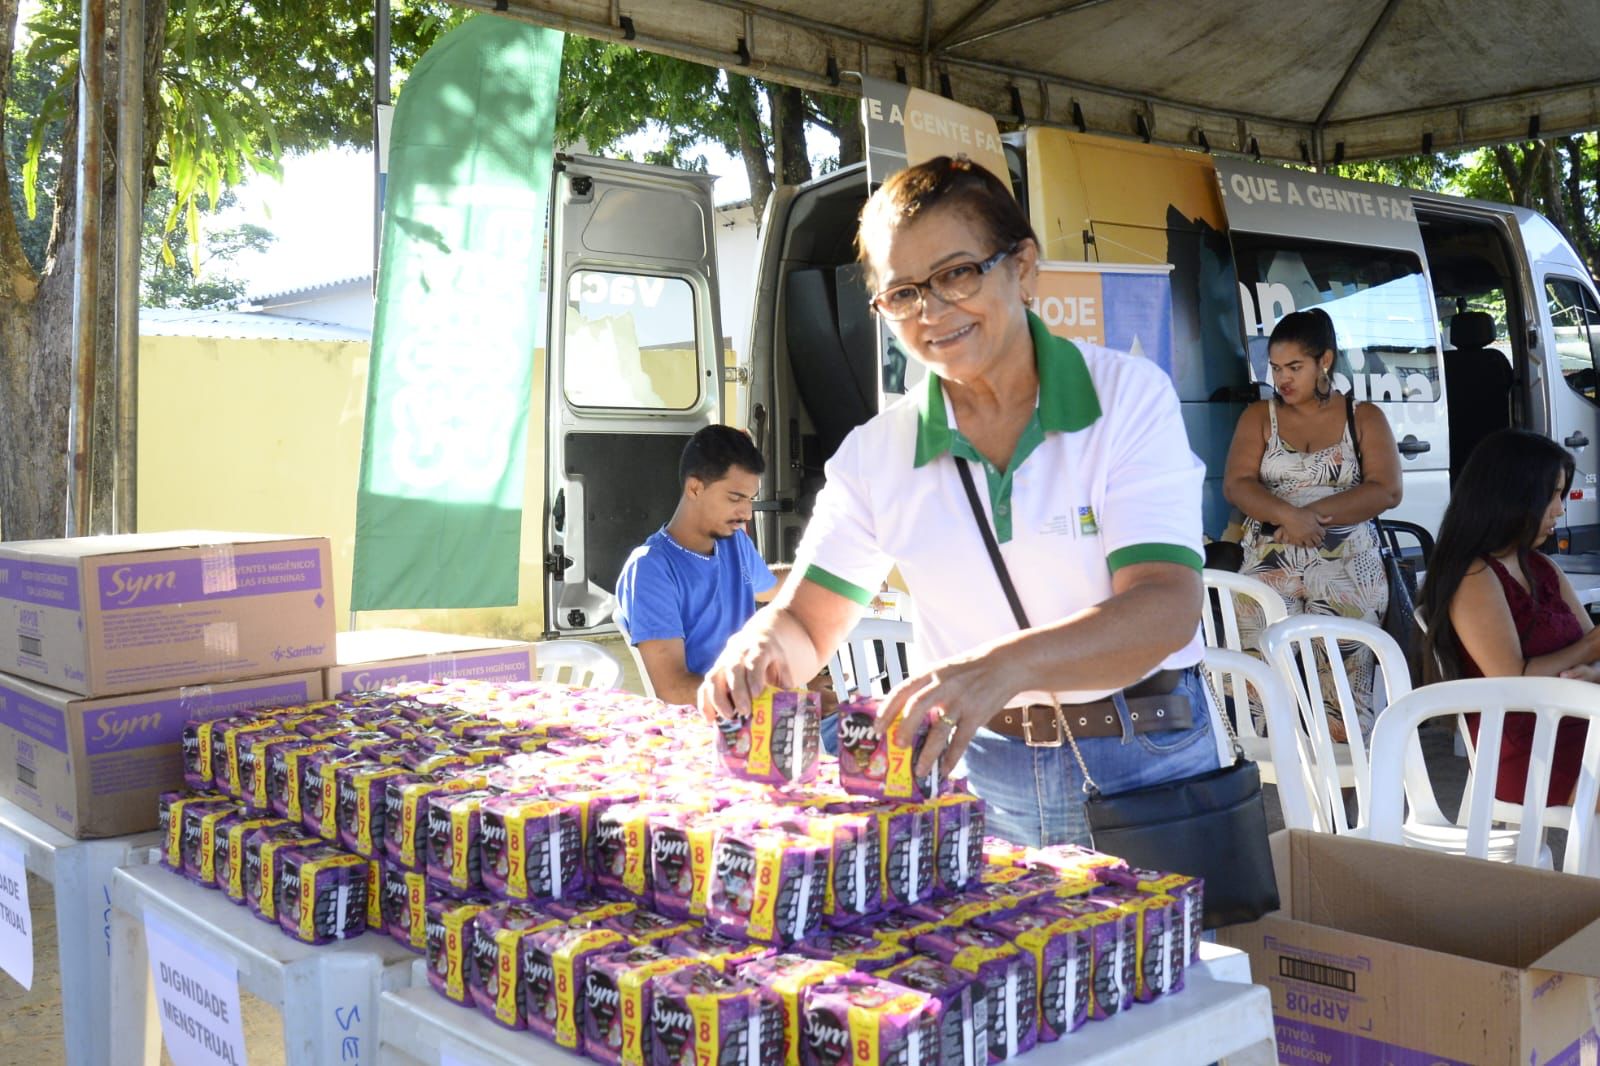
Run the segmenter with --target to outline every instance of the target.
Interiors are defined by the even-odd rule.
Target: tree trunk
[[[768,84],[767,89],[773,135],[774,173],[777,181],[790,185],[798,185],[810,180],[813,176],[807,149],[805,133],[807,112],[804,95],[798,88]]]
[[[1563,139],[1562,144],[1566,151],[1564,177],[1564,196],[1570,215],[1571,229],[1577,247],[1592,271],[1595,265],[1597,248],[1593,224],[1585,199],[1582,180],[1583,156],[1583,140],[1576,136],[1570,136]]]
[[[865,160],[865,130],[859,118],[857,101],[846,101],[850,106],[839,118],[834,129],[839,143],[839,164],[842,168]]]
[[[36,278],[18,268],[27,266],[10,213],[0,219],[0,264],[4,264],[0,293],[0,485],[0,535],[9,540],[59,537],[65,533],[65,506],[72,479],[67,437],[73,382],[72,374],[77,152],[76,95],[74,91],[66,125],[52,227],[43,270]],[[102,184],[103,206],[96,362],[96,392],[92,439],[101,460],[93,470],[96,528],[107,528],[111,502],[115,348],[114,325],[116,253],[114,217],[118,175],[113,151],[107,147]],[[145,77],[146,153],[136,187],[147,190],[160,130],[158,100],[167,0],[146,0]],[[118,2],[111,0],[108,10],[107,92],[104,143],[116,144],[117,46]],[[16,23],[17,0],[0,0],[0,24],[8,76]]]
[[[739,134],[739,150],[747,171],[753,212],[759,223],[774,186],[773,173],[769,166],[765,140],[763,136],[754,82],[746,77],[729,73],[728,80],[730,101],[736,112]]]
[[[1531,208],[1539,185],[1536,179],[1546,150],[1546,144],[1543,140],[1534,142],[1520,158],[1509,146],[1499,145],[1494,148],[1495,157],[1512,196],[1512,201],[1517,205]]]

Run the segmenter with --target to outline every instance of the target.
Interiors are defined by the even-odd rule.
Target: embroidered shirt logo
[[[1095,514],[1092,506],[1082,506],[1077,508],[1077,515],[1080,534],[1086,536],[1094,535],[1099,532]]]

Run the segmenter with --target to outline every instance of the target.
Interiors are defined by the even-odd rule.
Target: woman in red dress
[[[1505,429],[1486,438],[1474,449],[1455,486],[1419,598],[1419,609],[1429,625],[1424,641],[1426,680],[1510,676],[1559,676],[1600,682],[1600,636],[1561,570],[1537,548],[1550,538],[1562,515],[1574,468],[1573,458],[1555,442],[1532,433]],[[1495,796],[1502,801],[1522,803],[1535,724],[1532,714],[1506,716]],[[1559,724],[1547,803],[1568,805],[1575,790],[1587,723],[1566,718]],[[1476,741],[1477,715],[1471,715],[1468,724]]]

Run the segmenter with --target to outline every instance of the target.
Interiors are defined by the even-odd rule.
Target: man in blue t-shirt
[[[695,704],[698,686],[729,638],[755,613],[757,597],[774,589],[776,581],[745,531],[766,463],[746,433],[716,424],[698,431],[685,447],[680,463],[681,496],[671,520],[631,554],[618,577],[616,619],[628,642],[636,646],[656,696],[673,704]]]

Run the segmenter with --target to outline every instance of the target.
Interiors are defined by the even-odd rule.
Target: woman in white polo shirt
[[[1201,660],[1201,465],[1189,449],[1175,392],[1165,374],[1147,360],[1054,338],[1028,309],[1037,279],[1038,241],[1012,194],[996,177],[966,160],[942,157],[892,176],[863,209],[858,244],[876,311],[888,320],[904,349],[930,372],[926,384],[852,432],[826,466],[827,481],[797,555],[794,580],[729,643],[700,690],[706,713],[748,713],[750,700],[768,684],[788,686],[813,675],[845,637],[890,569],[897,566],[912,596],[918,658],[929,665],[893,692],[879,720],[910,737],[926,718],[935,724],[917,771],[952,770],[963,757],[971,787],[988,802],[990,832],[1023,844],[1087,842],[1082,774],[1060,729],[1065,717],[1097,787],[1111,794],[1215,769],[1220,759],[1213,710],[1195,665]],[[1004,593],[972,507],[978,505],[1014,583],[1025,628]]]

